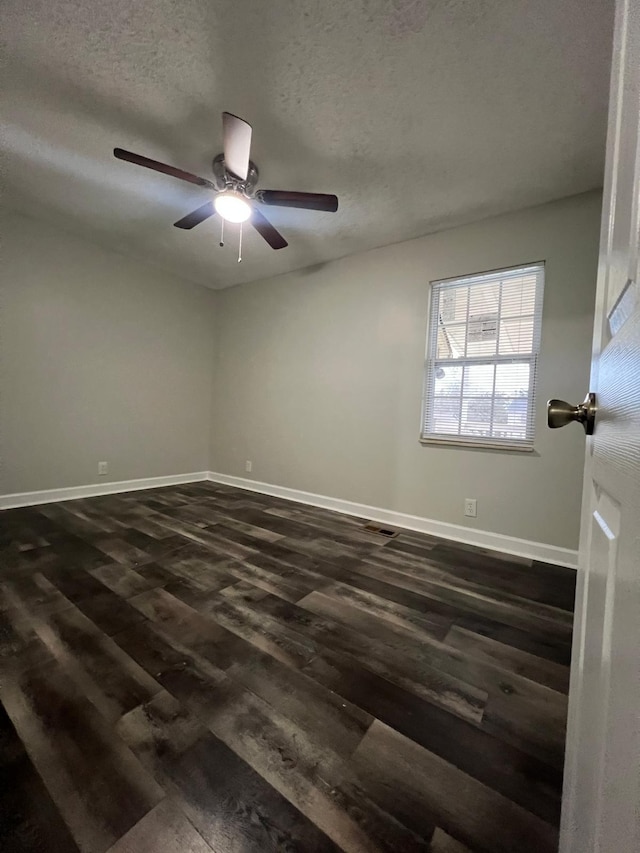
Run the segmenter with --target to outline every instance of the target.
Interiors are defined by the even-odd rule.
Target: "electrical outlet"
[[[252,462],[248,460],[245,463],[245,471],[250,473],[251,471],[252,473]]]
[[[103,462],[98,462],[98,475],[107,475],[108,471],[108,463],[105,461],[101,461]]]
[[[477,517],[477,499],[466,498],[464,501],[464,513],[465,517],[470,517],[474,518]]]

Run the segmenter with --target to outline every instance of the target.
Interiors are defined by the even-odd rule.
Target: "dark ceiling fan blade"
[[[256,194],[257,200],[267,205],[317,210],[327,212],[336,212],[338,209],[338,199],[336,195],[328,194],[282,191],[276,190],[259,190]]]
[[[248,175],[252,132],[252,127],[242,119],[228,112],[223,112],[223,143],[225,164],[227,169],[242,180],[246,180]]]
[[[257,208],[254,207],[252,213],[250,220],[252,225],[271,247],[276,250],[288,246],[287,242],[284,238]]]
[[[190,229],[201,223],[203,221],[215,214],[215,210],[213,202],[210,201],[193,211],[174,223],[174,226],[183,229]]]
[[[114,156],[119,159],[157,171],[187,182],[200,186],[212,189],[217,189],[212,182],[188,172],[120,148],[114,148]]]

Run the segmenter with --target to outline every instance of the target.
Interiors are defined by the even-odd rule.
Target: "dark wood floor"
[[[0,514],[2,803],[2,851],[149,853],[238,853],[274,851],[396,851],[545,853],[557,849],[575,572],[499,555],[409,532],[390,540],[362,530],[364,520],[212,484],[195,484],[7,511]]]

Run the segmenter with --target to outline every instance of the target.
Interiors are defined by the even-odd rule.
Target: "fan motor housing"
[[[257,166],[250,160],[247,178],[244,180],[238,178],[227,169],[223,154],[221,153],[215,157],[212,163],[212,169],[218,191],[233,190],[242,194],[250,198],[254,196],[256,186],[258,185],[259,174]]]

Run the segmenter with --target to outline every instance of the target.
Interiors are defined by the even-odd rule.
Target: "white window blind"
[[[432,283],[426,359],[421,440],[425,441],[496,446],[517,449],[532,449],[534,437],[537,364],[540,342],[544,277],[544,263]]]

